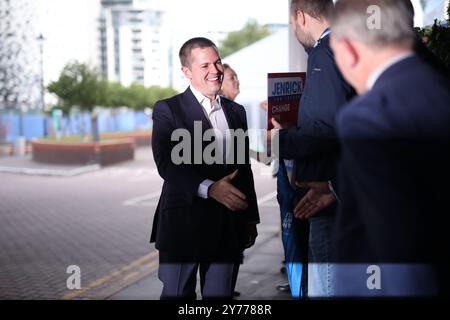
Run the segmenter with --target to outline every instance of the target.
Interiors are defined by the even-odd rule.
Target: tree
[[[97,116],[94,112],[95,106],[99,105],[106,100],[106,96],[107,82],[100,80],[99,72],[85,64],[75,62],[67,64],[62,71],[58,80],[49,84],[48,91],[57,95],[62,105],[69,108],[76,106],[83,110],[90,112],[91,116],[91,128],[93,141],[97,142],[99,139]]]
[[[97,116],[94,112],[95,106],[113,107],[114,108],[125,106],[135,110],[142,110],[153,107],[157,100],[164,99],[176,94],[175,90],[171,88],[163,88],[155,86],[147,88],[140,84],[133,84],[129,87],[123,87],[120,83],[108,82],[101,79],[100,74],[97,70],[86,65],[77,62],[73,62],[65,66],[60,75],[58,80],[49,84],[48,91],[55,94],[59,99],[59,108],[68,113],[74,106],[91,113],[91,122],[92,136],[94,141],[99,141],[99,137]]]
[[[146,101],[146,106],[144,106],[140,108],[141,110],[147,108],[145,107],[153,108],[154,104],[159,100],[165,99],[170,97],[178,93],[177,91],[172,88],[168,87],[165,87],[153,86],[146,89],[148,90],[148,94],[145,103]]]
[[[427,45],[430,50],[437,56],[446,67],[450,70],[450,27],[439,25],[436,21],[432,27],[431,32],[429,36]]]
[[[437,19],[432,26],[417,30],[418,34],[422,41],[428,48],[434,56],[436,56],[446,69],[447,74],[450,70],[450,2],[447,8],[447,13],[449,17],[446,22],[439,22]]]
[[[106,88],[106,92],[105,99],[102,104],[102,105],[115,108],[125,106],[127,105],[127,102],[125,98],[124,99],[125,95],[126,88],[121,85],[120,83],[116,82],[108,82]]]
[[[133,84],[125,90],[124,95],[127,103],[126,105],[130,108],[137,110],[146,109],[144,108],[150,107],[150,103],[152,99],[151,97],[152,93],[144,86],[140,84]]]
[[[117,107],[125,106],[135,110],[143,110],[147,108],[153,108],[156,101],[170,97],[177,93],[173,88],[165,88],[157,86],[153,86],[148,88],[140,84],[133,84],[129,87],[124,87],[118,83],[108,83],[107,88],[107,92],[105,101],[103,104],[104,106]]]
[[[241,30],[228,33],[227,37],[219,43],[219,49],[221,57],[225,57],[241,49],[246,47],[263,38],[269,35],[271,30],[266,26],[260,26],[256,20],[249,20],[246,24]]]

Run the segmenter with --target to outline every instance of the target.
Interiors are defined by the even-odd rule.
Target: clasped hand
[[[214,183],[209,187],[208,192],[208,197],[213,199],[224,205],[229,209],[233,211],[243,210],[247,208],[248,204],[246,201],[246,196],[238,189],[231,184],[231,181],[238,175],[238,170],[229,175]]]
[[[334,195],[329,188],[328,182],[315,182],[301,183],[297,182],[296,185],[300,188],[305,188],[309,189],[305,196],[301,199],[297,205],[294,210],[294,216],[299,219],[308,219],[319,211],[329,206],[337,200]]]

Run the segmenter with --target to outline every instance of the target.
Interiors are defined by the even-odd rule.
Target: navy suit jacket
[[[372,89],[364,95],[355,99],[339,113],[337,123],[342,149],[338,194],[341,200],[336,227],[336,258],[338,262],[422,263],[436,263],[437,267],[447,265],[450,252],[450,241],[448,235],[449,221],[449,160],[448,151],[450,139],[450,88],[448,80],[416,55],[403,60],[392,66],[381,75]]]
[[[334,56],[329,43],[329,36],[325,36],[320,42],[318,46],[309,50],[307,77],[305,86],[300,103],[300,108],[296,127],[280,131],[280,156],[284,159],[296,159],[295,172],[296,181],[306,182],[335,180],[337,173],[337,163],[339,155],[339,143],[336,131],[336,114],[355,94],[353,88],[345,81],[334,60]],[[323,209],[319,214],[328,214],[334,212],[334,207]],[[304,195],[304,190],[300,190],[300,196]]]
[[[160,175],[164,180],[162,191],[155,214],[151,238],[151,242],[156,242],[156,248],[176,262],[187,260],[193,261],[234,259],[239,257],[245,243],[246,229],[249,223],[259,223],[259,217],[253,177],[250,165],[248,137],[245,141],[245,164],[206,164],[202,159],[200,164],[194,164],[194,144],[199,143],[203,155],[204,148],[211,142],[194,141],[194,122],[198,121],[202,123],[202,134],[211,127],[209,120],[205,116],[203,109],[191,91],[189,88],[183,93],[156,103],[153,110],[153,123],[152,146],[154,158]],[[235,212],[229,210],[223,205],[212,199],[204,199],[197,196],[198,187],[206,179],[217,181],[235,171],[239,169],[238,176],[232,181],[233,185],[246,195],[249,206],[246,210]],[[175,165],[171,159],[171,153],[174,146],[180,142],[171,142],[171,135],[175,129],[185,129],[189,131],[192,143],[191,154],[191,164]],[[246,114],[243,107],[221,96],[222,107],[228,122],[229,129],[240,129],[247,130]]]

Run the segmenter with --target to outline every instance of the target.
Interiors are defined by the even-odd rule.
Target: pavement
[[[0,173],[13,173],[29,175],[44,176],[53,176],[70,177],[80,175],[86,173],[97,171],[101,169],[100,165],[96,164],[83,166],[79,165],[63,165],[39,163],[32,160],[31,155],[25,155],[23,156],[13,156],[0,158]]]
[[[134,160],[108,167],[90,166],[56,166],[36,163],[29,157],[0,157],[0,241],[0,299],[64,299],[123,300],[158,300],[162,286],[157,277],[158,252],[148,241],[154,212],[162,185],[162,181],[157,172],[150,148],[138,148]],[[254,161],[252,165],[260,210],[261,222],[258,226],[259,235],[254,246],[245,252],[244,263],[240,269],[236,290],[242,293],[238,300],[290,300],[290,295],[276,290],[276,286],[287,282],[286,276],[280,273],[283,257],[283,252],[279,232],[279,210],[276,201],[276,181],[272,178],[268,167]],[[81,271],[81,288],[72,289],[67,285],[71,280],[70,266],[77,266]]]
[[[282,264],[282,248],[277,232],[273,227],[259,227],[259,238],[257,244],[252,248],[245,252],[243,265],[241,265],[238,277],[236,289],[241,295],[236,300],[291,300],[290,294],[276,290],[276,286],[287,283],[287,278],[280,271]],[[161,282],[155,281],[156,273],[155,272],[134,283],[115,294],[107,299],[114,300],[150,300],[159,299],[162,288]],[[198,282],[197,287],[197,297],[201,297]]]

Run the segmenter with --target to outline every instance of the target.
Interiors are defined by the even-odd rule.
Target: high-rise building
[[[156,8],[152,7],[151,1],[121,0],[103,0],[99,27],[100,33],[100,67],[105,79],[118,82],[125,86],[136,83],[148,86],[156,85],[171,86],[170,73],[170,38],[164,23],[165,12]]]

